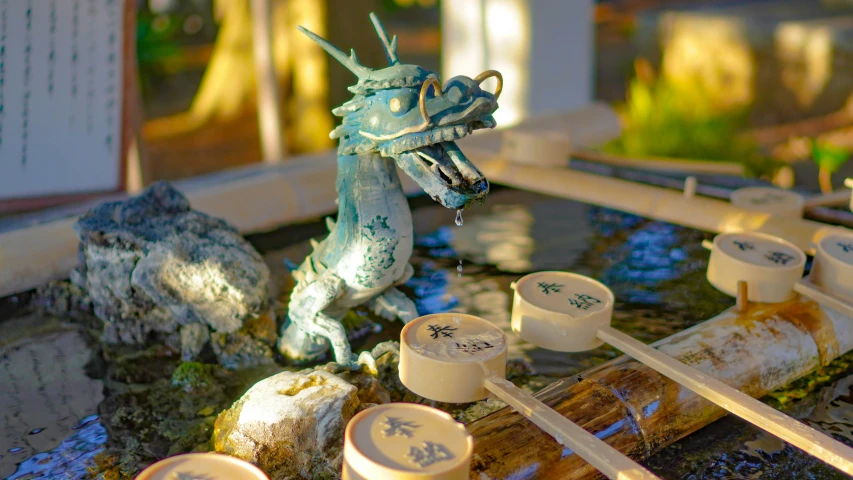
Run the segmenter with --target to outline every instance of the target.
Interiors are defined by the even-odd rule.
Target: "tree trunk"
[[[832,185],[831,176],[831,172],[824,167],[820,167],[818,176],[820,188],[823,194],[827,194],[831,193],[833,189]]]

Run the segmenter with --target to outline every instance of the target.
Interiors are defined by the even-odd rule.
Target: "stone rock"
[[[81,314],[92,314],[92,306],[91,301],[84,290],[78,286],[66,281],[52,281],[37,288],[35,294],[32,299],[33,306],[45,313],[61,317],[75,317]]]
[[[206,325],[197,323],[182,326],[180,332],[180,342],[183,361],[188,362],[198,357],[204,347],[210,340],[210,332]]]
[[[222,333],[237,332],[247,318],[259,315],[269,303],[268,288],[270,273],[261,256],[235,229],[224,221],[191,209],[188,199],[167,183],[158,181],[137,197],[123,201],[100,204],[81,217],[74,227],[81,242],[78,255],[79,264],[70,277],[74,284],[86,290],[98,317],[105,322],[105,341],[142,344],[150,332],[177,332],[182,325],[200,324]],[[188,331],[188,337],[195,341],[199,338]],[[195,351],[195,342],[188,351]]]
[[[246,368],[273,363],[273,352],[269,346],[242,333],[227,334],[219,333],[213,333],[211,336],[211,344],[219,364],[231,369]]]
[[[338,478],[341,467],[344,429],[359,405],[356,387],[326,371],[314,370],[302,372],[283,372],[258,382],[216,420],[213,437],[215,450],[247,460],[259,466],[274,480],[286,478]]]

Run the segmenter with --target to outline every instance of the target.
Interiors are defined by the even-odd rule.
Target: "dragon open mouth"
[[[467,162],[454,161],[454,157],[459,158],[462,154],[454,142],[443,142],[419,148],[414,151],[419,157],[419,161],[435,175],[439,177],[448,187],[459,188],[466,185],[470,186],[475,194],[488,188],[488,184],[480,173],[474,166]]]
[[[432,145],[425,145],[401,154],[399,164],[404,171],[419,183],[424,190],[436,201],[448,208],[463,208],[469,204],[486,196],[489,190],[489,184],[484,176],[464,155],[454,141],[443,141]]]

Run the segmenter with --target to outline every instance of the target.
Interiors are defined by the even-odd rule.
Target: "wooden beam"
[[[491,182],[598,205],[711,232],[757,231],[782,237],[808,252],[812,251],[812,244],[826,234],[842,228],[807,220],[784,218],[740,209],[723,200],[700,197],[685,199],[680,191],[567,169],[547,168],[510,164],[499,156],[501,131],[476,134],[459,142],[462,151],[477,164]],[[334,212],[336,163],[336,151],[303,156],[286,163],[273,165],[256,165],[212,174],[186,181],[176,182],[175,186],[187,195],[195,208],[234,224],[245,234],[268,231],[289,223],[310,219]],[[77,239],[71,228],[75,220],[63,216],[47,223],[27,226],[0,234],[0,296],[32,289],[49,280],[66,277],[76,262]],[[571,133],[576,144],[588,145],[588,136],[602,137],[602,129],[579,123],[575,112],[534,119],[565,120],[562,125],[578,124],[577,130]],[[406,175],[400,175],[407,193],[420,192],[418,186]]]

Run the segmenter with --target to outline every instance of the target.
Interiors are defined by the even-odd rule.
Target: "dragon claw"
[[[396,318],[400,319],[403,323],[407,323],[418,317],[417,309],[413,301],[400,291],[394,287],[390,287],[384,292],[369,304],[374,313],[383,318],[390,320]]]
[[[378,368],[374,357],[371,352],[363,351],[358,356],[356,363],[356,369],[360,369],[362,365],[367,367],[368,372],[374,375],[378,375]]]

